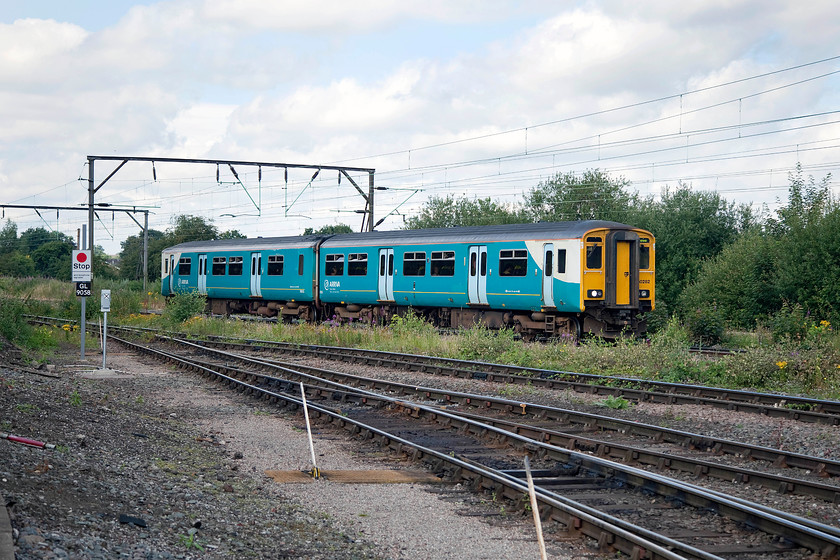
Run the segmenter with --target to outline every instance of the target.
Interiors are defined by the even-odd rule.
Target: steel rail
[[[751,475],[761,481],[769,481],[765,485],[771,488],[787,487],[792,484],[807,489],[796,493],[803,495],[809,495],[840,503],[840,487],[831,486],[732,467],[695,459],[679,457],[664,453],[641,450],[624,445],[628,452],[614,457],[619,460],[626,460],[627,456],[639,455],[637,462],[662,468],[662,461],[643,461],[646,455],[669,461],[670,468],[696,474],[715,476],[719,473],[735,473],[733,477],[717,476],[722,479],[748,483]],[[360,389],[274,364],[269,363],[273,368],[305,380],[316,396],[334,400],[354,402],[358,404],[371,405],[371,401],[376,400],[415,413],[422,411],[433,416],[437,422],[438,409]],[[446,409],[446,414],[475,421],[511,432],[538,442],[544,442],[570,450],[570,446],[562,446],[566,434],[540,428]],[[839,537],[840,529],[771,508],[726,495],[709,489],[703,489],[738,502]],[[224,364],[212,364],[216,368],[245,377],[252,382],[260,380],[270,385],[279,386],[290,392],[297,391],[298,384],[268,375],[240,369]],[[455,423],[450,416],[446,416],[444,423],[462,430],[469,423]],[[543,436],[558,434],[560,441]],[[616,448],[623,447],[610,443],[598,442]],[[185,360],[200,363],[194,357]],[[251,359],[255,364],[264,365],[260,361]],[[325,392],[318,392],[319,386]],[[578,436],[567,436],[574,439]]]
[[[588,429],[604,429],[646,437],[686,447],[705,449],[720,454],[728,454],[755,460],[762,460],[781,467],[796,468],[810,471],[824,477],[840,476],[840,462],[824,458],[820,458],[759,446],[612,417],[524,402],[516,402],[496,397],[405,384],[353,375],[362,386],[406,394],[416,394],[428,399],[486,409],[492,409],[516,413],[523,416],[530,414],[541,420],[549,420],[581,425]],[[302,365],[260,360],[268,365],[275,365],[338,379],[347,379],[350,374]],[[193,346],[200,349],[243,360],[255,360],[251,357],[207,348],[200,344],[171,337],[171,341]],[[785,488],[774,486],[780,491],[795,491],[796,487],[786,483]],[[667,457],[663,459],[665,467],[669,467],[675,462]],[[840,503],[840,498],[833,496],[824,498]],[[761,479],[760,472],[756,478]]]
[[[595,428],[659,439],[665,442],[691,448],[703,448],[719,454],[729,454],[752,460],[762,460],[781,467],[796,468],[812,472],[823,477],[840,476],[840,462],[825,458],[820,458],[717,438],[662,427],[570,410],[531,404],[518,403],[517,412],[534,414],[540,418],[581,425],[585,428]],[[437,389],[423,388],[426,398],[435,398],[452,403],[458,403],[485,408],[510,409],[509,401],[486,396],[451,392],[447,393]],[[780,492],[808,493],[794,478],[789,482],[784,482],[776,488]],[[125,332],[142,332],[159,336],[160,330],[137,327],[114,327]],[[603,447],[596,448],[595,452],[615,456],[614,448],[619,448],[615,444],[605,443]],[[759,481],[763,479],[760,473],[752,477],[748,472],[740,482]],[[418,387],[392,383],[404,392],[420,390]],[[815,490],[814,495],[823,494],[823,499],[838,501],[836,497],[832,498],[827,491]],[[662,467],[672,467],[675,463],[674,458],[662,458]],[[384,381],[367,379],[367,383],[383,388]],[[184,340],[185,336],[171,336],[172,340]],[[60,318],[41,317],[53,321],[66,321]],[[295,368],[306,369],[304,365],[294,364]],[[572,440],[567,445],[575,444]]]
[[[572,389],[579,392],[595,395],[620,396],[634,401],[676,405],[693,404],[717,407],[740,412],[752,412],[770,417],[830,425],[840,425],[840,401],[788,395],[667,382],[620,376],[608,376],[516,366],[374,350],[278,342],[255,339],[208,336],[205,341],[210,344],[245,347],[259,351],[270,349],[300,355],[314,355],[333,360],[368,363],[422,372],[513,384],[522,384],[557,389]],[[122,329],[158,334],[165,331],[140,327],[118,327]],[[178,338],[187,338],[181,333],[167,333]],[[59,318],[45,318],[55,321],[64,321]]]
[[[667,404],[695,404],[718,407],[741,412],[753,412],[771,417],[831,425],[840,425],[840,401],[779,394],[674,383],[619,376],[608,376],[480,362],[372,350],[310,345],[243,339],[242,346],[258,350],[262,347],[297,354],[311,354],[330,359],[368,363],[416,371],[514,384],[526,384],[550,388],[573,389],[587,394],[621,396],[633,401]],[[208,337],[208,343],[233,345],[238,343],[223,341],[221,337]]]
[[[389,401],[413,411],[446,418],[450,421],[459,421],[474,431],[474,435],[486,436],[489,431],[515,442],[514,446],[549,456],[553,459],[582,466],[591,472],[603,476],[619,477],[623,481],[639,488],[654,489],[662,495],[696,507],[710,509],[770,534],[778,535],[829,558],[835,557],[840,547],[840,536],[833,534],[834,529],[828,526],[814,527],[812,522],[784,513],[685,483],[629,466],[569,450],[457,416],[444,410],[399,400],[381,395],[371,394],[367,396]],[[311,376],[250,358],[252,363],[266,365],[290,374]],[[336,389],[349,390],[354,388],[334,382]],[[190,346],[199,346],[189,342],[177,341]]]

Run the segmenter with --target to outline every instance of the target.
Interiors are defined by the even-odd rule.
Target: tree
[[[218,229],[202,217],[189,215],[180,215],[174,218],[172,227],[167,230],[166,235],[169,246],[192,241],[200,241],[217,239],[219,234]]]
[[[248,238],[237,230],[228,230],[219,234],[218,239],[243,239]]]
[[[451,195],[444,197],[432,197],[426,202],[418,215],[410,217],[406,222],[406,229],[440,228],[451,227],[521,223],[531,220],[515,205],[502,204],[492,201],[489,197],[482,199],[456,198]]]
[[[51,242],[62,242],[70,245],[75,246],[75,242],[71,237],[59,232],[52,232],[42,227],[28,229],[20,235],[19,244],[19,249],[23,255],[30,255],[42,245]]]
[[[808,176],[807,181],[803,176],[801,164],[797,163],[796,170],[789,174],[790,185],[787,205],[781,207],[777,212],[778,218],[772,218],[768,220],[768,229],[775,234],[783,234],[795,231],[800,231],[817,222],[828,212],[830,205],[830,194],[829,187],[831,174],[826,175],[818,184],[812,176]]]
[[[586,171],[580,175],[573,172],[557,173],[552,179],[542,182],[525,196],[524,209],[533,221],[559,221],[596,219],[620,222],[630,222],[635,213],[635,209],[638,204],[638,195],[629,193],[627,189],[631,184],[624,178],[613,179],[605,172],[596,169]]]
[[[17,251],[19,246],[17,231],[17,225],[10,220],[7,220],[0,232],[0,254],[12,253]]]
[[[829,190],[830,174],[818,182],[809,176],[807,180],[802,176],[801,166],[797,165],[797,170],[789,175],[790,183],[788,203],[777,211],[777,218],[768,220],[768,231],[777,238],[778,247],[775,257],[776,272],[775,287],[780,299],[777,303],[780,309],[783,302],[797,303],[816,316],[829,317],[836,321],[840,318],[840,288],[836,280],[840,273],[840,208],[831,200]]]
[[[322,227],[315,231],[311,227],[304,230],[303,235],[329,235],[340,234],[353,233],[353,229],[349,226],[344,224],[336,224],[334,225],[327,225]]]
[[[131,236],[121,243],[121,251],[119,255],[120,262],[119,277],[129,280],[142,280],[143,276],[143,233]],[[152,264],[153,260],[153,256],[157,253],[157,263],[160,263],[160,250],[154,251],[157,246],[156,241],[161,240],[165,234],[159,230],[149,229],[148,234],[148,251],[149,257],[148,270],[150,279],[158,279],[160,274],[159,267],[154,268]]]
[[[659,203],[650,198],[645,201],[644,210],[638,210],[633,225],[649,230],[656,238],[656,268],[657,302],[662,301],[670,308],[674,308],[683,289],[695,279],[704,260],[714,257],[727,245],[735,240],[738,233],[750,227],[753,221],[748,205],[740,205],[726,202],[717,192],[695,192],[688,185],[680,184],[675,190],[666,189]]]
[[[723,318],[731,324],[744,328],[754,327],[756,320],[773,313],[781,307],[775,284],[776,267],[774,256],[777,252],[777,241],[756,228],[740,236],[714,257],[704,261],[695,279],[683,291],[680,297],[680,307],[684,315],[711,304],[715,304]]]
[[[0,275],[6,276],[23,277],[31,277],[36,275],[35,265],[30,257],[22,255],[18,250],[0,254]]]
[[[73,244],[62,241],[52,241],[42,244],[32,252],[31,259],[34,264],[37,273],[43,276],[69,281],[71,277],[71,256],[74,246]]]

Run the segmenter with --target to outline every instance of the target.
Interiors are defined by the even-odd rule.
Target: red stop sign
[[[77,261],[83,263],[87,260],[87,254],[83,252],[81,252],[77,254]]]

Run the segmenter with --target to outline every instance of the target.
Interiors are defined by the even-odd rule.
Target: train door
[[[487,300],[486,284],[487,278],[487,246],[470,246],[469,251],[469,264],[468,268],[469,276],[468,286],[469,304],[487,305]]]
[[[632,243],[631,241],[616,241],[616,282],[615,303],[618,305],[629,305],[631,302],[631,257],[630,259]]]
[[[250,285],[251,297],[261,297],[261,253],[251,253],[251,264]]]
[[[542,285],[543,307],[555,307],[553,296],[553,284],[554,266],[553,262],[554,250],[554,245],[549,243],[543,246],[544,259],[543,260],[543,281]]]
[[[394,250],[391,248],[379,249],[378,285],[378,299],[381,301],[394,301],[393,283],[394,275]]]
[[[175,278],[174,280],[175,272],[175,263],[176,263],[174,255],[169,255],[169,286],[170,294],[175,294]]]
[[[203,295],[207,295],[207,258],[206,254],[199,254],[198,257],[198,289],[199,293]]]

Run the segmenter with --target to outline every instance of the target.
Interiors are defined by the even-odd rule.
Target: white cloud
[[[164,148],[172,153],[168,157],[201,157],[209,153],[215,145],[224,140],[228,127],[229,118],[237,107],[232,105],[204,103],[199,103],[181,110],[167,123],[167,131],[174,136],[174,146]]]
[[[229,25],[244,25],[252,28],[271,29],[299,32],[335,32],[345,36],[369,31],[407,19],[415,19],[439,22],[475,22],[498,20],[513,12],[526,10],[528,5],[540,3],[531,1],[483,0],[472,0],[453,2],[449,0],[358,0],[354,2],[343,0],[320,0],[316,2],[301,2],[293,0],[266,2],[259,0],[203,0],[199,9],[202,17],[211,22]]]
[[[18,88],[49,83],[55,79],[54,71],[61,71],[61,65],[67,64],[89,35],[84,29],[73,24],[61,23],[52,20],[22,19],[10,24],[0,24],[0,83],[7,84],[9,88],[13,87]]]

